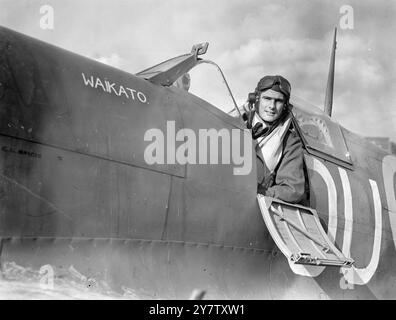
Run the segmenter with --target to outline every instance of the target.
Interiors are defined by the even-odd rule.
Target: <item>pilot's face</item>
[[[263,120],[268,122],[272,122],[276,120],[281,116],[284,106],[285,102],[285,98],[283,94],[270,89],[265,91],[261,92],[259,99],[259,106],[258,111],[259,115]]]

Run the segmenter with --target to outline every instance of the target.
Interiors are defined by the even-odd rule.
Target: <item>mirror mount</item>
[[[197,44],[192,47],[191,54],[193,54],[196,58],[200,55],[204,55],[207,51],[209,44],[208,42],[204,42],[204,43]]]

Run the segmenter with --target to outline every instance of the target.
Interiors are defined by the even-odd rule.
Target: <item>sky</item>
[[[246,100],[248,92],[253,91],[259,79],[266,74],[281,74],[292,83],[292,95],[303,99],[323,109],[334,27],[338,27],[333,112],[333,119],[351,131],[364,136],[380,136],[387,137],[396,142],[396,40],[396,0],[342,0],[282,0],[278,1],[258,0],[106,0],[0,0],[0,25],[10,28],[74,52],[106,63],[131,73],[135,73],[172,57],[189,52],[194,43],[209,42],[209,48],[205,58],[214,61],[221,67],[238,104]],[[44,5],[53,8],[53,28],[43,29],[40,23],[48,11],[39,11]]]

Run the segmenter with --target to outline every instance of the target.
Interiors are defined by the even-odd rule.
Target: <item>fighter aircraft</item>
[[[118,292],[132,290],[141,298],[184,299],[195,289],[205,290],[207,299],[394,299],[396,295],[395,251],[396,213],[395,179],[396,157],[383,151],[362,137],[345,129],[331,118],[331,108],[335,42],[333,48],[325,112],[292,100],[294,121],[303,142],[310,187],[310,204],[304,207],[257,195],[257,176],[254,149],[250,150],[253,164],[248,174],[235,174],[233,162],[198,164],[160,161],[148,163],[145,157],[149,143],[144,137],[153,127],[165,133],[186,129],[196,134],[203,129],[228,130],[243,134],[247,130],[241,114],[234,116],[189,91],[187,74],[205,64],[214,66],[214,62],[202,59],[208,47],[206,43],[194,46],[191,52],[168,60],[134,75],[5,28],[0,27],[0,264],[12,261],[19,265],[37,269],[47,265],[54,269],[55,280],[70,268]],[[226,91],[230,89],[221,72]],[[184,79],[185,86],[174,85]]]

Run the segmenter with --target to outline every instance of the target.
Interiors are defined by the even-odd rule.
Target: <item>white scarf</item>
[[[284,120],[280,123],[277,126],[268,136],[266,136],[259,141],[258,144],[265,163],[270,172],[273,172],[278,164],[282,156],[283,152],[283,140],[290,126],[291,120],[291,116],[289,113]],[[263,123],[264,127],[266,126],[256,113],[253,120],[253,126],[259,122]]]

